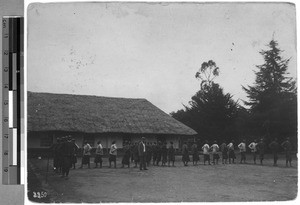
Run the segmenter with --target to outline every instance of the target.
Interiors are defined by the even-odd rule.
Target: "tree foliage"
[[[219,76],[219,67],[217,67],[215,62],[211,60],[207,61],[209,62],[203,62],[198,72],[197,71],[195,77],[200,80],[201,80],[200,87],[201,88],[210,87],[213,82],[214,79],[218,76]]]
[[[241,138],[245,138],[249,140],[256,139],[263,137],[269,142],[276,137],[279,141],[283,141],[285,137],[290,137],[293,143],[297,145],[297,91],[295,79],[287,77],[287,70],[290,59],[285,59],[281,56],[283,51],[279,49],[278,44],[275,40],[271,40],[267,46],[267,49],[260,52],[264,60],[263,65],[257,65],[255,73],[256,77],[253,85],[243,86],[243,90],[247,93],[248,100],[244,102],[247,107],[243,107],[232,99],[232,95],[224,92],[220,86],[213,81],[219,74],[220,70],[214,61],[203,62],[199,70],[195,76],[200,82],[200,90],[194,95],[193,95],[189,104],[182,109],[170,114],[175,118],[197,131],[201,139],[216,140],[221,141]]]
[[[232,126],[237,115],[237,103],[232,100],[232,96],[228,93],[224,95],[223,89],[219,85],[215,83],[211,83],[211,86],[207,86],[203,89],[199,90],[192,98],[192,99],[189,103],[190,107],[187,107],[187,111],[190,112],[194,120],[193,125],[198,133],[205,137],[209,139],[215,139],[220,140],[224,137],[229,138],[233,133]]]
[[[286,76],[288,65],[290,59],[283,59],[281,56],[282,50],[278,49],[278,44],[275,40],[271,40],[268,45],[268,49],[260,52],[264,59],[264,63],[255,67],[259,70],[255,72],[256,78],[253,86],[242,87],[246,93],[249,100],[245,101],[245,105],[249,106],[249,110],[251,115],[249,124],[257,134],[263,135],[268,139],[275,137],[283,139],[284,137],[291,136],[289,137],[296,136],[297,130],[297,106],[296,83],[293,79]]]
[[[221,141],[225,139],[229,140],[237,133],[234,127],[235,119],[237,116],[237,102],[234,101],[229,93],[224,94],[224,92],[220,85],[213,81],[219,74],[219,69],[214,61],[210,60],[210,61],[202,63],[201,67],[197,73],[195,77],[200,80],[200,89],[191,99],[189,106],[185,106],[184,109],[179,110],[170,114],[175,118],[180,121],[197,131],[202,139],[215,140]]]

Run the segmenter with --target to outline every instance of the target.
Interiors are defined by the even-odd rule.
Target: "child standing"
[[[258,144],[257,143],[257,148],[259,155],[260,160],[260,164],[263,165],[264,153],[265,149],[265,145],[263,141],[263,140],[262,138]]]
[[[153,165],[155,166],[156,161],[157,157],[157,145],[155,141],[152,146],[152,150],[153,160]]]
[[[197,165],[198,160],[199,162],[199,157],[198,148],[196,142],[194,142],[192,146],[192,153],[193,161],[193,165]]]
[[[80,147],[76,144],[75,139],[72,139],[73,147],[73,155],[71,161],[73,168],[74,170],[76,166],[75,165],[77,162],[77,152],[79,148]]]
[[[130,150],[130,146],[128,142],[126,141],[125,140],[124,147],[124,155],[122,161],[122,167],[123,169],[125,165],[127,165],[129,169],[130,165],[130,154],[131,154]]]
[[[167,147],[167,142],[164,142],[162,146],[162,152],[161,150],[162,154],[162,166],[165,166],[167,161],[167,156],[168,152]]]
[[[111,162],[114,162],[114,168],[116,168],[116,164],[117,150],[116,141],[113,141],[109,152],[109,168],[111,168]]]
[[[211,146],[213,157],[213,164],[218,164],[219,157],[218,150],[219,152],[219,147],[216,140],[215,142],[214,140],[214,144]]]
[[[147,166],[149,166],[151,162],[152,156],[152,143],[151,142],[147,142],[146,147],[146,160]]]
[[[228,148],[226,143],[224,142],[223,142],[220,147],[220,149],[222,153],[222,164],[227,164],[228,154]]]
[[[133,152],[133,156],[135,165],[134,168],[137,168],[137,166],[140,160],[139,157],[138,148],[138,144],[136,141],[134,144]]]
[[[273,163],[273,166],[277,166],[278,155],[279,149],[279,143],[277,142],[277,138],[276,138],[269,144],[269,148],[272,150],[273,156],[273,161],[274,159]]]
[[[235,162],[234,161],[236,158],[234,150],[234,141],[232,140],[227,146],[228,148],[229,162],[230,165],[232,161],[233,165]]]
[[[292,149],[292,145],[289,138],[287,138],[286,141],[285,141],[280,145],[284,148],[286,156],[286,167],[288,167],[288,162],[291,168],[292,166],[291,162],[292,160],[292,152],[291,154]]]
[[[98,163],[100,164],[100,168],[102,168],[102,161],[103,151],[103,147],[100,140],[99,142],[98,140],[97,144],[96,153],[95,153],[96,155],[94,160],[95,166],[96,169],[98,167]]]
[[[162,154],[162,145],[161,141],[158,141],[158,143],[156,149],[156,154],[157,152],[156,159],[156,166],[159,166],[160,160],[161,162]]]
[[[134,161],[134,150],[135,146],[133,142],[130,142],[130,151],[131,155],[130,153],[130,160],[132,164]]]
[[[175,158],[175,150],[173,146],[173,142],[171,140],[170,145],[168,149],[168,166],[170,166],[170,162],[172,162],[172,166],[174,166]]]
[[[206,139],[205,143],[202,148],[204,157],[204,165],[206,165],[206,161],[208,161],[209,166],[210,164],[210,159],[209,150],[210,148],[208,144],[208,142]]]
[[[241,158],[240,163],[244,162],[245,164],[246,162],[246,147],[245,140],[241,140],[243,141],[238,145],[239,150],[240,148]]]
[[[186,142],[185,141],[182,147],[182,160],[184,164],[184,166],[188,166],[188,162],[190,161],[188,147]]]
[[[255,140],[251,143],[250,143],[248,147],[250,148],[253,155],[253,159],[255,165],[256,164],[256,160],[257,148],[257,141]]]
[[[86,140],[84,143],[83,150],[83,154],[82,163],[80,168],[83,168],[83,165],[87,164],[89,169],[90,167],[90,157],[91,153],[90,152],[92,148],[88,143]]]

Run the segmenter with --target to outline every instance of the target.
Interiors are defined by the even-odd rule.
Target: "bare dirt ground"
[[[230,164],[208,165],[204,166],[201,161],[199,165],[195,166],[191,165],[184,167],[179,156],[176,159],[175,167],[150,166],[148,171],[141,171],[137,168],[120,168],[120,163],[121,159],[118,159],[118,165],[117,169],[107,167],[107,159],[104,159],[104,167],[94,169],[94,164],[91,162],[91,169],[86,168],[70,170],[70,178],[66,180],[53,172],[51,159],[47,179],[48,183],[45,182],[47,166],[47,159],[31,159],[28,163],[28,196],[30,200],[38,202],[70,202],[74,203],[85,202],[192,202],[263,201],[282,201],[295,199],[297,195],[297,185],[298,181],[297,170],[297,161],[294,157],[293,168],[286,168],[285,163],[284,156],[280,156],[278,167],[273,167],[271,156],[269,155],[262,166],[253,164],[250,156],[247,156],[248,164]],[[32,191],[47,191],[47,197],[41,199],[32,197]],[[77,163],[77,168],[81,165]]]

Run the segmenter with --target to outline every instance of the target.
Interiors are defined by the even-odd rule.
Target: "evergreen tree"
[[[180,121],[197,131],[202,139],[214,140],[218,140],[220,143],[225,137],[228,140],[233,138],[236,134],[234,125],[234,121],[237,115],[237,102],[234,101],[229,93],[224,94],[223,89],[217,84],[213,81],[215,77],[219,75],[219,69],[214,61],[210,60],[210,61],[202,63],[201,67],[197,73],[195,77],[200,80],[200,89],[191,99],[189,106],[185,106],[184,109],[179,110],[170,114],[175,118]]]
[[[297,119],[297,103],[295,82],[292,78],[286,77],[288,65],[290,59],[283,59],[281,56],[282,51],[278,47],[278,43],[272,39],[268,45],[269,50],[263,50],[259,53],[264,57],[264,64],[256,66],[259,71],[255,72],[256,76],[255,82],[253,86],[243,87],[250,101],[245,101],[245,105],[249,106],[251,115],[250,126],[252,126],[254,133],[262,135],[269,139],[276,137],[283,138],[287,135],[295,135],[297,131],[296,125]]]
[[[234,127],[234,121],[237,115],[237,103],[232,99],[232,95],[228,93],[224,94],[223,90],[217,83],[211,82],[210,86],[206,86],[201,89],[194,95],[189,103],[191,107],[187,107],[187,110],[190,114],[193,120],[192,125],[199,134],[208,139],[215,139],[220,142],[223,138],[231,139],[236,135]]]

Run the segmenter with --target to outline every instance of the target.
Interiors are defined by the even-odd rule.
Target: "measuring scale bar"
[[[2,20],[3,35],[2,40],[3,49],[2,53],[3,65],[2,73],[3,78],[2,95],[3,109],[2,116],[3,120],[2,127],[3,161],[2,159],[3,174],[2,179],[3,184],[20,184],[21,178],[20,174],[21,166],[21,149],[22,145],[21,132],[21,119],[24,112],[21,106],[22,97],[24,97],[23,84],[24,80],[22,79],[23,75],[23,17],[17,16],[4,16]]]
[[[2,159],[2,184],[9,184],[9,129],[9,120],[8,116],[9,110],[9,97],[8,93],[9,85],[9,40],[10,36],[9,35],[9,19],[7,18],[3,18],[2,21],[2,59],[2,84],[3,82],[2,89],[2,136],[3,134],[2,143],[3,156]]]

